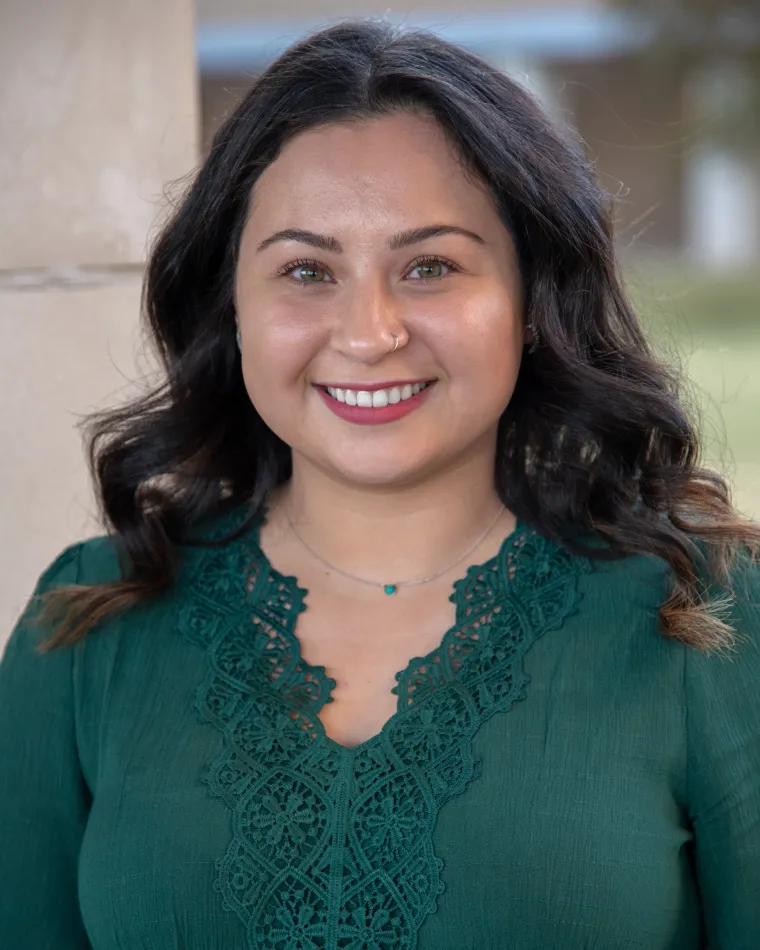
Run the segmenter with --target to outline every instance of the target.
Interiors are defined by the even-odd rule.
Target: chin
[[[423,480],[439,468],[434,460],[412,459],[402,453],[386,453],[380,456],[370,453],[358,451],[348,458],[336,457],[321,460],[319,467],[338,481],[350,486],[373,488],[404,488]]]

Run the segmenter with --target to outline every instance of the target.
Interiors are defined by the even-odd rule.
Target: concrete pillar
[[[696,146],[690,151],[686,165],[684,178],[686,218],[689,254],[694,263],[709,270],[730,270],[756,266],[760,256],[760,182],[752,156],[708,143]]]
[[[704,67],[685,88],[684,94],[688,109],[698,119],[701,133],[698,140],[688,153],[684,178],[687,244],[692,261],[701,267],[711,270],[729,270],[756,266],[760,257],[760,178],[758,174],[756,149],[736,139],[739,128],[751,124],[753,105],[753,80],[748,70],[733,61]],[[733,117],[734,129],[725,128],[727,117]]]
[[[139,314],[140,290],[147,244],[166,205],[165,186],[191,171],[199,153],[194,0],[4,0],[0,17],[0,271],[0,526],[0,650],[38,574],[63,546],[96,530],[94,505],[76,424],[83,413],[118,401],[133,391],[134,379],[152,368],[140,355]]]

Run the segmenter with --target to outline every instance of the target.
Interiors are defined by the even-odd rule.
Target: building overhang
[[[402,26],[426,29],[488,58],[531,60],[586,60],[612,57],[646,45],[652,37],[652,27],[640,19],[594,5],[569,8],[563,4],[554,8],[517,8],[496,13],[470,14],[408,15],[396,16],[391,12],[382,19]],[[295,41],[310,32],[342,18],[316,19],[306,17],[293,20],[252,19],[232,21],[200,20],[197,27],[197,50],[199,69],[202,76],[229,75],[259,71]]]

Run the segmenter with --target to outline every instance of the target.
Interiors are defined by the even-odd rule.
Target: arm
[[[695,836],[695,860],[710,950],[756,950],[760,945],[760,565],[750,566],[747,582],[743,573],[739,578],[731,621],[739,636],[735,654],[729,656],[705,655],[687,649],[685,673],[686,718],[689,748],[688,769],[688,798]]]
[[[80,770],[76,742],[72,680],[73,648],[63,647],[41,655],[33,649],[49,632],[31,624],[35,606],[33,599],[12,633],[0,663],[0,901],[0,946],[20,950],[91,950],[79,912],[77,892],[78,856],[91,798]],[[81,545],[75,545],[63,552],[40,578],[34,594],[78,580]]]

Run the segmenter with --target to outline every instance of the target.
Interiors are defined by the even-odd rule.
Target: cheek
[[[252,399],[265,398],[267,393],[277,392],[282,399],[284,390],[290,388],[302,378],[308,365],[323,344],[323,335],[318,321],[304,319],[303,315],[297,316],[290,309],[280,313],[262,306],[261,311],[267,316],[258,317],[241,315],[242,334],[244,340],[242,361],[244,381]]]
[[[252,339],[250,333],[245,340],[242,362],[242,375],[247,394],[256,411],[269,428],[287,443],[292,437],[292,426],[302,414],[300,390],[298,389],[299,371],[302,364],[297,346],[263,336]]]
[[[521,317],[511,298],[496,295],[464,302],[451,313],[450,319],[440,320],[429,327],[431,345],[455,386],[459,381],[481,400],[491,395],[496,400],[513,390],[522,355],[522,330]]]
[[[269,428],[285,441],[290,442],[294,436],[293,429],[303,413],[304,370],[309,364],[312,351],[309,335],[287,333],[270,326],[261,329],[248,328],[248,333],[244,332],[242,367],[243,381],[250,400],[259,415]]]

